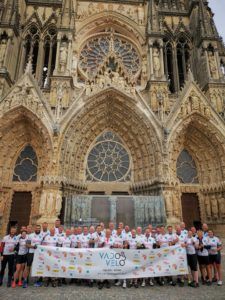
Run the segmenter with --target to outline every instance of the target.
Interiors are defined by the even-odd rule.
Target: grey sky
[[[219,34],[223,37],[224,43],[225,41],[225,0],[209,0],[209,5],[214,13],[215,14],[214,19],[217,26],[217,27]]]

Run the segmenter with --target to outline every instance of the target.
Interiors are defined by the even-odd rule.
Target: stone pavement
[[[32,286],[26,289],[23,289],[18,287],[14,289],[5,287],[5,285],[0,288],[0,300],[5,300],[74,300],[78,299],[83,300],[110,300],[114,299],[119,300],[143,300],[147,299],[156,300],[212,300],[225,300],[225,284],[220,287],[215,284],[211,287],[199,285],[201,286],[198,288],[193,288],[186,286],[182,288],[177,286],[175,287],[167,286],[159,287],[157,284],[153,287],[148,286],[143,288],[141,286],[137,289],[133,287],[125,289],[118,287],[111,287],[111,289],[107,289],[99,290],[95,285],[93,288],[82,286],[70,285],[56,288],[50,287],[44,287],[36,288]],[[225,279],[225,258],[223,254],[223,274]]]
[[[21,288],[15,288],[15,289],[3,287],[0,288],[0,299],[8,300],[31,300],[74,300],[78,299],[83,300],[110,300],[114,299],[123,300],[127,299],[132,300],[142,300],[146,299],[159,300],[202,300],[200,299],[208,300],[225,300],[225,284],[221,287],[214,285],[210,287],[206,286],[201,286],[200,288],[182,287],[172,287],[168,286],[160,287],[158,286],[141,288],[135,289],[134,287],[125,289],[118,287],[113,287],[109,289],[98,290],[97,287],[90,288],[83,286],[73,286],[59,287],[55,288],[49,287],[48,288],[44,287],[38,288],[30,287],[25,290]]]
[[[109,289],[105,289],[99,290],[96,285],[92,288],[85,286],[70,285],[54,288],[50,286],[46,288],[46,287],[35,288],[32,283],[27,289],[25,289],[18,287],[14,289],[10,288],[6,288],[6,282],[0,289],[0,300],[78,300],[120,300],[143,300],[147,299],[156,300],[225,300],[225,250],[223,247],[222,254],[223,278],[224,286],[217,286],[215,282],[211,287],[199,285],[201,286],[198,288],[192,288],[185,285],[185,287],[173,287],[166,285],[162,287],[157,285],[153,287],[148,286],[144,287],[140,287],[137,289],[133,287],[125,289],[113,286]],[[223,239],[223,245],[225,245],[225,241]]]

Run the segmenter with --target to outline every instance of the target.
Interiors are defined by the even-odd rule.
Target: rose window
[[[88,155],[87,164],[87,179],[93,181],[130,181],[130,161],[128,152],[122,144],[120,139],[116,135],[111,132],[106,132],[96,140],[96,143],[91,150]]]
[[[137,51],[135,47],[128,41],[116,35],[109,34],[103,36],[95,37],[91,39],[86,43],[81,51],[79,61],[79,69],[81,73],[86,78],[91,78],[95,77],[99,70],[105,65],[107,58],[111,57],[113,56],[119,65],[125,70],[128,75],[132,77],[136,77],[140,69],[141,62]]]

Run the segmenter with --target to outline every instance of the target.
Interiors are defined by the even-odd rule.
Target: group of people
[[[144,287],[147,283],[152,287],[155,283],[163,285],[167,282],[174,287],[177,284],[184,286],[186,278],[190,287],[199,287],[199,269],[201,276],[202,284],[211,285],[216,281],[218,286],[222,286],[221,254],[222,244],[219,238],[215,236],[213,231],[208,229],[207,224],[203,224],[201,229],[197,230],[193,227],[187,230],[184,222],[177,224],[174,229],[172,226],[158,226],[154,229],[151,224],[143,231],[141,227],[130,230],[130,227],[120,222],[115,230],[114,223],[110,222],[107,229],[103,222],[95,227],[91,226],[75,227],[64,229],[59,219],[55,221],[55,226],[49,229],[46,222],[41,225],[30,226],[22,226],[18,235],[15,227],[10,228],[10,232],[2,240],[0,246],[1,259],[0,286],[3,284],[3,279],[6,267],[8,263],[8,277],[7,286],[15,288],[18,285],[27,288],[35,251],[38,245],[53,246],[71,248],[103,248],[144,249],[152,249],[168,247],[178,244],[186,248],[187,260],[190,272],[187,276],[167,277],[159,277],[146,279],[122,280],[116,280],[115,285],[125,288],[132,285],[137,288],[140,286]],[[34,285],[40,287],[44,283],[45,287],[51,283],[53,287],[67,283],[66,278],[46,278],[43,283],[43,278],[38,278]],[[100,290],[105,286],[109,289],[113,281],[106,280],[104,281],[98,280],[97,284]],[[83,281],[73,279],[69,282],[80,284],[84,282],[91,287],[95,284],[93,280],[85,280],[85,277]]]

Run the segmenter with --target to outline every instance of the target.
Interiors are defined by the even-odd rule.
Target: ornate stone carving
[[[68,43],[66,42],[62,42],[60,47],[59,62],[59,72],[64,73],[65,73],[65,72],[67,68],[68,51]]]
[[[207,220],[208,219],[210,219],[212,215],[211,210],[211,205],[210,200],[208,195],[205,195],[204,202],[205,212]]]
[[[160,68],[161,70],[160,61],[160,53],[158,48],[153,48],[153,67],[154,73],[156,78],[160,77]]]
[[[5,38],[1,40],[0,45],[0,68],[3,66],[6,52],[7,44],[7,39]]]
[[[42,191],[41,197],[40,201],[39,212],[41,216],[41,220],[45,218],[46,220],[50,219],[51,220],[55,218],[57,218],[60,213],[62,204],[62,196],[61,192],[57,190],[47,189]]]
[[[5,113],[9,110],[11,109],[22,105],[32,111],[36,114],[41,118],[43,115],[43,105],[34,90],[34,88],[27,80],[20,85],[17,85],[13,91],[13,92],[8,95],[0,104],[0,115]]]
[[[218,199],[219,213],[221,219],[224,219],[225,217],[225,198],[220,195]]]
[[[211,202],[212,216],[215,220],[216,218],[217,220],[219,213],[218,203],[215,195],[212,195],[211,198]]]
[[[211,51],[209,51],[208,54],[209,66],[210,70],[210,74],[213,79],[218,79],[218,70],[216,61],[214,53]]]

